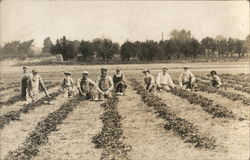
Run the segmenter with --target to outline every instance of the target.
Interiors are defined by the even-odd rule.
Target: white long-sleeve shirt
[[[163,74],[163,72],[162,72],[158,73],[158,74],[156,82],[157,85],[161,85],[162,84],[167,85],[171,87],[174,87],[174,84],[169,74],[167,73]]]

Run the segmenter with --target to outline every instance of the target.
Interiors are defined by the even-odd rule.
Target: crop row
[[[0,88],[0,91],[6,90],[11,88],[16,87],[20,85],[20,82],[14,82],[7,84],[4,86]]]
[[[40,105],[44,104],[44,101],[51,101],[57,97],[60,93],[58,92],[53,92],[52,94],[51,92],[49,99],[48,97],[44,97],[40,99],[33,103],[25,104],[23,107],[16,111],[11,111],[1,116],[0,117],[0,129],[4,128],[4,126],[8,124],[10,122],[15,120],[19,120],[20,117],[22,113],[27,113],[31,110],[33,110],[37,107],[42,106]]]
[[[20,95],[16,95],[10,98],[6,101],[0,101],[0,108],[5,105],[5,106],[9,106],[14,104],[19,101],[23,99],[22,98]],[[50,84],[47,86],[47,89],[53,88],[54,87],[60,84],[57,82],[56,83]],[[52,83],[51,81],[50,83]]]
[[[174,132],[178,135],[186,142],[194,144],[195,147],[211,149],[213,149],[216,147],[215,138],[211,138],[204,135],[200,133],[197,127],[192,123],[184,119],[177,117],[175,113],[171,110],[171,107],[167,106],[168,105],[157,96],[151,93],[147,92],[141,84],[134,79],[131,79],[131,80],[133,87],[141,97],[144,103],[148,105],[150,107],[154,107],[158,116],[164,119],[168,123],[163,127],[167,130],[170,130]]]
[[[55,111],[51,113],[43,120],[38,123],[36,127],[29,135],[26,139],[22,146],[15,150],[16,151],[9,152],[8,156],[4,159],[9,160],[28,160],[32,159],[32,157],[36,156],[39,151],[39,146],[47,143],[49,134],[54,131],[57,131],[57,126],[63,123],[63,120],[66,119],[70,112],[72,112],[80,102],[80,100],[78,99],[72,99],[60,106],[60,108]]]
[[[103,148],[104,150],[101,159],[126,159],[127,156],[127,152],[131,149],[129,148],[131,147],[124,145],[121,139],[123,134],[123,132],[121,124],[121,117],[118,112],[117,109],[117,105],[118,99],[115,95],[111,98],[109,99],[104,103],[100,105],[103,107],[105,112],[102,114],[101,119],[103,123],[103,125],[102,129],[100,133],[93,137],[92,142],[95,143],[96,147],[99,148]]]
[[[247,83],[238,81],[239,82],[232,80],[222,79],[222,87],[227,88],[234,88],[236,90],[248,93],[250,93],[250,87]],[[208,77],[200,76],[196,76],[198,77],[202,80],[209,81],[210,79]]]
[[[233,101],[241,101],[242,103],[246,105],[250,105],[250,99],[243,95],[227,91],[222,91],[224,90],[214,88],[210,86],[208,82],[204,82],[204,81],[197,80],[198,91],[199,90],[203,92],[214,93],[216,93]]]
[[[234,81],[239,82],[246,82],[250,80],[250,78],[249,74],[239,74],[235,75],[231,74],[222,74],[219,76],[223,79]]]

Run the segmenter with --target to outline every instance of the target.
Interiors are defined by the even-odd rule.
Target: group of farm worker
[[[143,70],[144,76],[145,74],[144,81],[144,82],[146,86],[145,88],[150,92],[156,92],[156,90],[163,90],[168,91],[175,87],[175,86],[168,72],[168,68],[167,66],[163,66],[162,68],[162,72],[158,73],[156,80],[155,82],[154,76],[150,74],[150,70],[148,69]],[[179,84],[182,89],[189,90],[193,90],[193,89],[195,85],[195,78],[194,74],[190,71],[188,66],[184,66],[183,68],[184,70],[181,74],[179,78]],[[222,84],[220,79],[216,72],[216,71],[213,70],[210,72],[211,76],[211,86],[217,88],[219,88]]]
[[[112,90],[115,89],[115,93],[118,95],[125,95],[125,91],[127,87],[125,75],[121,70],[121,68],[116,68],[116,72],[113,77],[109,76],[106,68],[101,68],[101,75],[98,76],[95,81],[89,78],[89,74],[87,70],[82,72],[82,77],[77,80],[75,85],[70,72],[64,72],[64,76],[61,80],[59,90],[63,93],[65,97],[74,97],[78,91],[78,96],[84,100],[104,100],[104,98],[111,97]],[[28,67],[23,67],[23,75],[21,81],[21,94],[22,98],[27,99],[28,96],[34,102],[37,98],[41,88],[49,98],[49,95],[42,79],[37,70],[33,69],[31,74],[28,73]],[[154,93],[158,90],[163,90],[168,91],[175,86],[168,72],[168,66],[163,66],[161,72],[157,74],[156,82],[154,76],[150,74],[150,70],[148,69],[143,70],[144,76],[145,89],[149,91]],[[179,80],[179,84],[182,89],[191,90],[194,88],[195,82],[195,78],[194,74],[190,71],[188,66],[183,66],[184,71],[181,74]],[[211,76],[211,87],[219,88],[222,84],[220,79],[215,70],[210,72]]]
[[[65,97],[71,97],[75,96],[76,92],[76,87],[80,98],[84,100],[104,100],[104,98],[111,97],[111,93],[114,88],[117,95],[125,95],[125,90],[127,87],[125,78],[124,73],[122,73],[120,68],[116,68],[116,72],[113,77],[113,78],[107,74],[107,68],[101,68],[101,75],[97,77],[95,81],[92,80],[88,77],[89,75],[88,71],[82,71],[82,77],[77,80],[75,85],[70,72],[64,72],[64,76],[61,80],[59,90],[63,93]],[[39,87],[43,90],[48,98],[49,96],[47,90],[41,77],[36,70],[32,70],[31,74],[28,73],[28,67],[23,67],[23,75],[21,81],[21,96],[25,99],[31,98],[32,102],[36,100],[39,92]]]

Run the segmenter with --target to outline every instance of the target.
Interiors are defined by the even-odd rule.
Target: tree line
[[[51,53],[55,55],[60,54],[62,55],[64,60],[72,60],[77,58],[80,61],[92,61],[98,59],[102,61],[119,60],[128,61],[132,59],[140,60],[144,61],[161,60],[186,59],[196,59],[197,57],[208,58],[216,58],[233,57],[236,55],[239,57],[244,57],[246,53],[250,51],[250,35],[247,36],[245,40],[242,40],[234,38],[229,38],[227,39],[221,35],[219,35],[214,38],[210,37],[206,37],[199,41],[192,36],[191,31],[187,31],[183,29],[181,30],[172,30],[170,33],[170,38],[167,40],[156,41],[150,40],[133,42],[128,40],[121,45],[106,38],[98,38],[91,41],[81,40],[69,40],[64,36],[58,39],[54,44],[48,36],[44,41],[42,52],[45,53]],[[32,53],[31,47],[34,40],[21,42],[15,41],[4,44],[4,46],[0,48],[1,55],[10,55],[14,57],[31,55]]]

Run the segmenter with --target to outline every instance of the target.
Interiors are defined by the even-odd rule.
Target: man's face
[[[210,75],[213,77],[216,75],[213,73]]]
[[[185,73],[188,69],[186,68],[184,68]]]
[[[69,77],[69,74],[65,74],[66,77]]]
[[[103,71],[105,72],[101,72],[101,74],[104,78],[107,74],[107,72]]]
[[[88,74],[84,74],[82,75],[83,79],[87,79],[88,78]]]
[[[164,68],[162,69],[163,73],[166,73],[168,71],[166,70],[168,69]]]
[[[119,74],[120,72],[119,68],[118,70],[117,68],[116,73]]]
[[[25,67],[23,70],[24,73],[27,73],[28,71],[27,67],[26,69]]]
[[[35,72],[31,73],[35,76],[37,75],[37,72]]]

